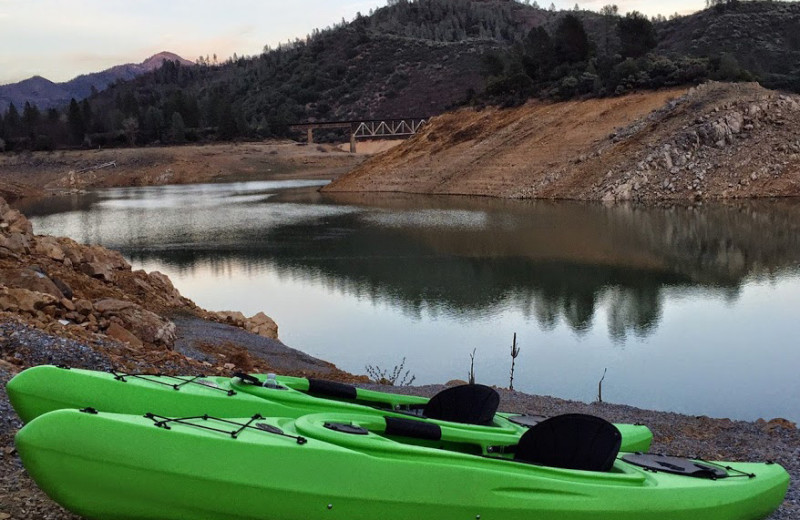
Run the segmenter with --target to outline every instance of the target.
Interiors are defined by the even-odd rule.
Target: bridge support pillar
[[[307,131],[307,143],[309,146],[313,144],[313,130],[312,128],[308,128]]]
[[[350,153],[356,153],[356,137],[355,132],[351,132],[350,137]]]

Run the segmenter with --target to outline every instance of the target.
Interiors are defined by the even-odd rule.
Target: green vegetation
[[[85,100],[74,99],[66,107],[41,112],[35,105],[11,106],[0,118],[0,136],[5,150],[48,150],[60,147],[146,145],[289,136],[289,124],[310,120],[342,120],[430,116],[467,102],[517,104],[533,97],[568,99],[573,97],[618,95],[634,90],[696,83],[705,80],[757,80],[768,87],[800,91],[800,4],[793,2],[747,2],[732,0],[709,0],[708,9],[692,16],[649,19],[636,12],[621,15],[615,5],[607,5],[598,12],[576,10],[565,12],[540,8],[537,3],[502,0],[390,0],[386,7],[282,45],[254,57],[233,57],[220,64],[216,56],[197,59],[197,65],[189,67],[173,62],[134,80],[119,82]]]

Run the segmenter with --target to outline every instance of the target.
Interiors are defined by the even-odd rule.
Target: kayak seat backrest
[[[618,429],[612,424],[602,418],[581,414],[567,414],[549,418],[533,426],[521,437],[515,453],[515,460],[546,466],[570,469],[593,471],[609,471],[613,465],[620,448],[622,437]]]
[[[428,418],[461,423],[481,425],[488,425],[492,423],[495,414],[499,405],[500,398],[498,393],[490,387],[478,384],[469,384],[449,388],[442,391],[431,398],[423,410],[423,415]]]
[[[309,385],[308,394],[313,396],[338,398],[347,399],[357,399],[357,391],[354,386],[332,381],[308,378]]]

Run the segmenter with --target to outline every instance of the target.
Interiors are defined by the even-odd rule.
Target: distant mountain
[[[184,59],[174,53],[166,52],[161,52],[147,59],[141,63],[119,65],[100,72],[81,75],[67,82],[56,83],[40,76],[36,76],[16,83],[0,86],[0,112],[4,112],[12,101],[19,110],[27,100],[36,105],[41,109],[61,106],[69,102],[72,97],[78,100],[88,97],[92,92],[92,88],[101,91],[118,80],[129,80],[162,67],[164,61],[176,61],[184,65],[193,65],[193,62]]]
[[[584,10],[557,11],[514,0],[393,0],[368,15],[321,30],[251,57],[234,56],[221,63],[200,60],[195,67],[173,62],[125,81],[97,82],[108,87],[71,115],[71,122],[47,120],[33,113],[6,118],[0,126],[0,138],[6,141],[6,150],[51,148],[68,145],[106,146],[292,136],[290,124],[306,121],[339,121],[432,116],[466,103],[512,106],[533,97],[552,99],[619,95],[627,92],[701,83],[709,79],[723,81],[758,81],[770,88],[800,91],[800,2],[730,1],[688,16],[649,20],[640,15],[623,16],[608,8],[601,13]],[[50,100],[60,97],[49,91],[63,87],[38,77],[20,83]],[[83,84],[82,91],[60,95],[61,103],[89,95],[92,86]],[[142,63],[137,71],[109,69],[119,80],[147,69]],[[337,139],[336,130],[319,131],[317,139]],[[156,65],[165,55],[155,56]]]

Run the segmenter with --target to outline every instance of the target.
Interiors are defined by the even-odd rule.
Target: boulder
[[[0,247],[6,249],[15,254],[27,254],[30,250],[30,240],[28,236],[18,232],[13,232],[9,234],[0,234]]]
[[[5,210],[0,217],[0,228],[8,231],[22,233],[31,236],[33,233],[32,225],[24,215],[17,210],[8,208],[7,203],[5,206]]]
[[[114,322],[111,322],[108,328],[105,332],[108,336],[135,347],[142,347],[143,345],[142,341],[135,335],[122,326]]]
[[[107,267],[112,270],[131,270],[131,266],[118,251],[113,251],[97,245],[91,246],[82,246],[83,262],[102,265]]]
[[[35,240],[33,250],[34,253],[61,262],[65,259],[65,254],[63,249],[55,237],[47,236],[43,236],[41,237],[36,237]]]
[[[262,312],[260,312],[248,319],[249,329],[252,332],[261,336],[273,339],[278,339],[278,327],[274,320]]]
[[[171,347],[176,339],[176,329],[174,323],[151,312],[132,302],[109,298],[94,300],[93,305],[95,312],[102,316],[101,325],[106,319],[110,324],[115,322],[130,332],[143,342]]]
[[[71,300],[74,295],[72,288],[65,282],[59,278],[54,276],[49,276],[52,281],[59,289],[66,299]]]
[[[41,293],[48,294],[60,301],[65,296],[56,284],[45,274],[40,271],[29,268],[12,269],[0,270],[0,283],[10,287],[20,288]]]
[[[167,305],[178,306],[182,305],[182,297],[179,291],[174,286],[169,278],[164,274],[157,271],[153,271],[147,275],[148,281],[147,281],[153,288],[157,289],[160,294],[166,301]]]
[[[81,314],[85,316],[90,315],[94,311],[94,307],[92,303],[88,300],[84,299],[79,299],[74,302],[75,303],[76,311]]]
[[[236,311],[220,311],[210,313],[214,315],[220,320],[234,325],[240,327],[244,327],[247,319],[242,312]]]
[[[109,266],[107,265],[95,262],[88,262],[79,264],[79,271],[91,277],[99,279],[108,282],[113,281],[113,274]]]
[[[105,315],[114,315],[124,310],[133,308],[138,306],[135,303],[128,301],[109,298],[95,300],[92,304],[95,312]]]
[[[56,304],[59,300],[48,294],[21,288],[17,288],[0,286],[0,309],[11,312],[25,312],[36,315],[38,311],[50,305]]]

